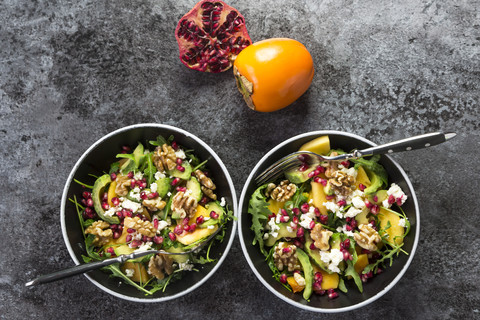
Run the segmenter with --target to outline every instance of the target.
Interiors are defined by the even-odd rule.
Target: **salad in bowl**
[[[386,279],[382,274],[390,272],[389,268],[397,259],[402,262],[412,254],[410,209],[404,211],[404,206],[416,205],[416,200],[410,190],[405,190],[389,177],[388,171],[380,162],[380,156],[343,161],[324,161],[310,166],[307,158],[299,168],[289,169],[276,181],[256,187],[250,178],[242,194],[241,205],[244,211],[240,222],[242,246],[251,266],[257,275],[272,291],[285,300],[314,311],[337,310],[356,304],[360,305],[375,295]],[[312,139],[301,139],[296,151],[309,151],[324,155],[334,156],[352,150],[331,144],[330,135],[322,135]],[[260,173],[258,166],[251,175]],[[254,248],[248,247],[247,237]],[[259,262],[259,256],[263,256],[263,262]],[[372,290],[367,288],[373,282]],[[334,142],[339,139],[333,135]],[[244,228],[248,226],[249,232]]]

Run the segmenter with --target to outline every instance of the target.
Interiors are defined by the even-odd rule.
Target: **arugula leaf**
[[[154,181],[155,183],[155,178],[156,168],[153,164],[153,153],[149,153],[145,155],[146,162],[145,160],[146,166],[146,167],[144,170],[144,176],[146,176],[147,181],[148,185],[151,185]]]
[[[152,140],[148,142],[150,143],[150,144],[154,146],[161,146],[167,143],[167,142],[163,136],[159,135],[159,137],[158,135],[155,141]]]
[[[273,278],[282,284],[287,290],[292,291],[292,289],[287,285],[281,282],[280,279],[281,274],[282,274],[275,265],[273,257],[274,250],[276,246],[276,243],[270,250],[268,254],[266,259],[267,263],[273,274]]]
[[[90,189],[93,189],[93,185],[88,185],[79,181],[80,180],[74,179],[74,181],[78,184]]]
[[[101,270],[105,271],[109,271],[113,274],[109,275],[112,277],[118,277],[122,279],[127,283],[135,287],[139,290],[144,292],[148,295],[154,294],[152,292],[145,289],[141,286],[139,285],[128,277],[120,270],[119,263],[116,263],[102,268]]]
[[[361,293],[363,292],[363,285],[361,279],[359,275],[355,270],[353,261],[349,260],[347,260],[347,267],[345,271],[345,276],[351,276],[353,279],[358,288]]]
[[[118,161],[113,163],[112,163],[110,167],[109,174],[117,172],[120,170],[120,162]]]
[[[388,185],[388,175],[386,169],[380,164],[378,162],[380,159],[380,155],[376,155],[374,156],[373,156],[369,159],[362,158],[356,159],[350,159],[354,164],[355,162],[355,168],[358,168],[359,165],[361,165],[367,169],[370,170],[378,176],[379,176],[382,182],[386,185]]]
[[[349,292],[348,291],[345,285],[344,279],[341,276],[339,279],[339,284],[338,286],[339,290],[345,293]]]
[[[268,203],[265,196],[263,195],[262,190],[268,186],[264,185],[258,188],[253,194],[249,202],[248,211],[252,216],[252,224],[251,229],[256,234],[252,243],[254,245],[258,242],[261,252],[267,257],[267,253],[264,248],[263,232],[264,228],[264,224],[267,221],[268,217],[271,213],[268,207]]]

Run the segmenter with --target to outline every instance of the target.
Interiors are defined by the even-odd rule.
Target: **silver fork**
[[[351,159],[356,159],[367,156],[413,150],[425,148],[442,143],[456,136],[456,133],[446,133],[436,132],[416,136],[399,140],[385,144],[361,150],[355,150],[350,153],[347,153],[336,156],[325,156],[307,151],[301,151],[292,153],[282,158],[270,166],[261,173],[255,179],[257,185],[262,185],[268,182],[276,180],[279,177],[286,171],[306,164],[310,166],[314,166],[319,164],[323,161],[335,161]]]
[[[219,233],[223,229],[223,224],[221,223],[217,230],[207,238],[192,249],[184,252],[169,252],[162,250],[150,250],[129,254],[94,262],[82,264],[45,275],[39,277],[26,283],[25,286],[29,287],[30,286],[47,283],[84,273],[104,267],[116,263],[123,263],[128,260],[135,259],[151,254],[180,255],[187,255],[203,247]]]

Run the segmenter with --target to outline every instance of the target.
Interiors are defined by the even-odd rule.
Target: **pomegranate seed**
[[[137,186],[137,182],[135,180],[131,180],[130,185],[131,189],[135,188]]]
[[[116,173],[111,173],[110,176],[111,180],[114,181],[115,181],[117,177]]]
[[[90,198],[86,200],[86,206],[91,207],[95,206],[94,205],[93,200]]]
[[[378,202],[378,196],[376,195],[373,196],[373,201],[376,202]]]
[[[117,239],[121,236],[121,232],[115,231],[113,234],[113,239]]]
[[[185,171],[185,168],[183,166],[179,165],[177,165],[176,168],[178,171],[183,172]]]
[[[289,221],[289,217],[288,215],[286,216],[282,216],[280,217],[280,221],[281,223],[285,223]]]
[[[308,203],[303,203],[305,204],[302,204],[300,208],[303,213],[307,213],[308,212],[310,207]]]
[[[136,230],[132,228],[128,228],[127,231],[127,233],[135,233],[136,231]]]
[[[82,194],[83,198],[87,199],[90,198],[91,198],[91,193],[87,191],[83,191]]]
[[[156,219],[153,219],[153,225],[155,229],[158,229],[158,222],[159,224],[158,219],[154,218]]]
[[[180,181],[180,178],[174,178],[171,183],[172,187],[173,186],[177,185]]]
[[[288,214],[286,210],[285,209],[281,209],[281,213],[283,216],[287,216]]]
[[[402,204],[403,195],[401,196],[400,197],[396,199],[396,202],[398,206],[401,206]]]
[[[132,240],[131,244],[130,242],[130,247],[135,248],[137,248],[141,246],[142,245],[142,241],[138,240]]]
[[[203,215],[201,215],[197,217],[196,222],[198,224],[202,224],[204,222],[204,218]]]
[[[127,209],[123,211],[122,212],[125,217],[131,217],[129,218],[133,217],[133,212],[131,210],[127,210]]]
[[[303,162],[303,163],[307,162],[310,158],[311,157],[307,154],[302,154],[297,157],[299,161]]]
[[[365,274],[366,278],[372,278],[373,277],[373,273],[374,272],[370,271]]]
[[[175,233],[171,232],[168,234],[171,241],[175,241],[176,240],[176,236]]]
[[[93,211],[94,210],[90,207],[86,207],[84,211],[87,215],[91,215]]]
[[[328,289],[328,295],[329,299],[333,299],[338,297],[339,296],[337,292],[333,289]]]
[[[344,252],[343,250],[343,258],[345,261],[348,260],[353,260],[353,258],[349,252],[345,250]]]
[[[190,226],[188,225],[186,225],[183,227],[184,231],[189,232],[190,230]]]
[[[298,238],[300,238],[304,236],[304,229],[305,228],[302,227],[298,228],[298,229],[296,234]]]
[[[350,161],[346,160],[344,161],[341,162],[341,163],[345,168],[349,168],[350,166]]]
[[[157,235],[153,237],[153,242],[156,244],[162,244],[164,240],[165,239],[161,236],[157,236]]]
[[[282,247],[282,252],[285,253],[289,253],[291,250],[291,248],[289,247],[284,247],[283,249]]]
[[[313,178],[313,181],[316,183],[320,183],[321,180],[323,180],[319,177],[317,176]]]
[[[106,251],[108,252],[106,253],[115,254],[115,252],[113,248],[114,247],[108,247]]]
[[[108,199],[108,195],[105,191],[105,193],[103,193],[102,197],[102,201],[107,201]]]
[[[338,207],[339,206],[342,207],[346,205],[347,204],[345,200],[343,199],[337,202]]]
[[[316,171],[317,169],[320,173],[324,173],[325,171],[325,167],[322,166],[320,165],[316,167]]]
[[[180,192],[184,192],[184,194],[187,190],[187,188],[185,187],[176,187],[176,191]]]
[[[178,145],[176,141],[172,141],[171,146],[174,150],[178,150]]]
[[[111,224],[110,227],[113,231],[117,229],[119,226],[118,224]]]
[[[134,178],[134,174],[133,171],[130,171],[127,175],[127,176],[129,179],[133,179]]]
[[[204,196],[199,203],[199,204],[204,205],[209,202],[209,198],[208,198],[205,196]]]
[[[326,199],[329,200],[331,200],[335,198],[335,195],[326,195]]]
[[[369,254],[372,252],[366,249],[363,249],[362,247],[361,253],[364,254]]]
[[[314,172],[314,176],[317,176],[321,173],[320,170],[316,169],[312,172]]]
[[[126,146],[122,146],[121,148],[123,153],[129,153],[131,152],[131,148],[130,147],[125,145]]]
[[[177,225],[174,229],[174,233],[179,235],[183,233],[183,229],[181,225]]]
[[[102,208],[105,210],[108,210],[110,207],[107,202],[103,202],[102,204]]]
[[[183,161],[181,158],[177,158],[176,161],[177,164],[180,165],[184,162]]]
[[[381,268],[377,268],[376,274],[380,274],[384,272],[383,271]]]
[[[303,248],[303,246],[302,242],[298,239],[294,239],[293,243],[294,243],[295,246],[299,248]]]
[[[85,199],[81,199],[80,201],[82,205],[87,206],[87,200]]]
[[[310,245],[310,249],[313,250],[317,249],[314,243],[312,242]]]
[[[306,171],[309,167],[309,165],[305,163],[301,165],[298,170],[301,172],[302,172]]]
[[[349,238],[345,239],[342,243],[344,248],[347,249],[350,247],[350,239]]]
[[[125,218],[122,211],[118,211],[116,214],[119,219],[124,219]]]
[[[366,189],[366,186],[361,183],[359,184],[359,188],[362,192],[363,191]]]
[[[293,274],[301,274],[299,270],[295,270],[294,269]]]
[[[395,197],[392,195],[391,194],[388,198],[388,203],[391,204],[395,203]]]
[[[316,172],[316,170],[309,172],[307,176],[309,177],[307,178],[311,178],[318,175],[319,174],[315,174]]]
[[[189,221],[189,218],[187,217],[183,219],[182,222],[183,225],[188,225]]]
[[[218,215],[215,211],[211,211],[210,213],[210,217],[213,219],[218,219],[219,217],[219,213]]]
[[[326,215],[321,215],[319,218],[321,223],[325,225],[328,223],[328,216]]]
[[[316,294],[320,295],[324,295],[326,291],[321,288],[321,281],[317,281],[313,283],[313,290],[315,293]]]
[[[144,235],[142,238],[143,243],[144,242],[148,242],[152,241],[152,238]]]
[[[268,217],[268,220],[271,220],[271,218],[274,218],[275,220],[276,216],[273,212],[272,215],[271,213]]]
[[[111,201],[114,206],[118,206],[120,203],[120,199],[117,197],[113,197],[111,200]]]
[[[327,186],[327,182],[328,184],[327,180],[323,179],[320,179],[320,182],[324,187]]]
[[[283,284],[287,283],[287,275],[285,274],[281,274],[280,279],[279,277],[280,282],[285,283]]]
[[[312,220],[309,224],[309,228],[312,229],[315,227],[315,221]]]
[[[367,200],[365,200],[365,204],[366,208],[371,209],[373,205]]]
[[[158,197],[159,195],[159,193],[157,192],[152,192],[154,193],[149,193],[147,196],[148,199],[153,199]]]
[[[132,241],[133,237],[132,235],[127,235],[126,238],[126,242],[128,242]]]
[[[190,226],[190,230],[188,231],[193,232],[196,230],[197,224],[196,223],[192,223]]]
[[[292,219],[292,221],[294,224],[298,224],[299,220],[298,217],[294,216]]]
[[[355,229],[357,227],[358,223],[355,219],[352,219],[351,223],[350,221],[350,227],[351,225],[352,229]]]
[[[297,208],[293,208],[292,211],[294,215],[298,216],[300,214],[300,210]]]
[[[370,208],[370,212],[375,215],[377,215],[379,212],[379,207],[378,205],[374,205]]]
[[[321,282],[323,279],[323,274],[321,272],[317,272],[314,274],[314,278],[315,282]]]
[[[351,226],[347,224],[346,226],[345,224],[345,229],[348,231],[352,231],[352,227]]]

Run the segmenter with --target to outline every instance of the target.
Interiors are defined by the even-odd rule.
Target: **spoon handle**
[[[456,133],[447,133],[435,132],[416,136],[373,147],[361,150],[357,150],[352,153],[357,157],[380,154],[384,154],[397,152],[408,151],[418,149],[426,148],[432,146],[437,145],[446,141],[456,136]]]

